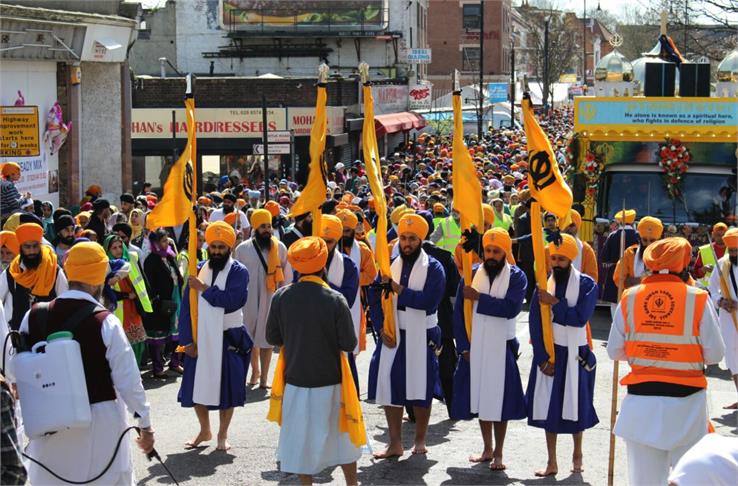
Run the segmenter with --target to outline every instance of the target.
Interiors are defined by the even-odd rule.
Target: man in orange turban
[[[38,223],[22,223],[15,230],[15,236],[20,251],[11,262],[4,274],[0,276],[0,299],[4,304],[5,315],[11,330],[18,330],[24,315],[30,308],[32,303],[51,301],[68,288],[67,279],[63,270],[58,266],[56,254],[50,246],[43,244],[43,229]]]
[[[622,257],[616,265],[613,275],[613,280],[617,286],[623,285],[623,288],[629,288],[640,283],[644,273],[644,267],[643,256],[646,249],[652,244],[661,238],[663,231],[663,223],[658,219],[647,215],[638,222],[637,230],[640,238],[640,242],[627,248]]]
[[[469,458],[473,462],[491,461],[490,469],[501,470],[505,468],[503,461],[503,446],[508,420],[518,420],[526,417],[527,413],[520,374],[516,361],[516,357],[520,346],[515,336],[516,319],[525,298],[527,282],[524,272],[516,266],[512,253],[512,242],[508,233],[500,227],[485,231],[482,240],[484,262],[475,267],[472,282],[466,284],[463,279],[456,296],[454,331],[457,350],[465,359],[459,361],[454,380],[454,395],[452,405],[452,418],[470,420],[475,414],[479,419],[484,447],[482,454]],[[465,298],[475,302],[472,323],[466,323],[463,308]],[[492,435],[493,423],[497,444],[493,450]]]
[[[737,390],[738,390],[738,291],[735,286],[738,281],[738,228],[733,227],[724,232],[721,239],[724,246],[724,255],[716,262],[716,270],[711,273],[709,280],[709,287],[710,295],[718,311],[719,323],[725,346],[725,360]],[[725,407],[727,409],[738,409],[738,401]]]
[[[602,294],[602,299],[607,302],[610,302],[611,314],[613,314],[618,300],[617,272],[615,271],[616,265],[627,249],[639,243],[639,237],[633,226],[635,220],[636,214],[634,210],[626,210],[624,216],[620,210],[616,215],[615,219],[619,224],[619,228],[615,231],[609,234],[598,256],[603,265],[603,269],[606,273],[604,283],[604,288]],[[625,235],[623,248],[621,248],[621,235],[623,231]]]
[[[391,280],[388,276],[382,280],[384,290],[370,289],[369,301],[373,324],[382,329],[384,318],[381,302],[381,292],[391,290],[398,296],[393,304],[397,319],[396,323],[398,339],[394,340],[381,331],[382,341],[375,351],[370,372],[368,397],[384,407],[388,425],[390,442],[385,450],[376,454],[377,459],[401,456],[403,452],[401,432],[403,407],[412,405],[416,421],[414,453],[422,454],[426,452],[426,436],[433,396],[441,394],[438,358],[433,349],[441,349],[441,331],[437,324],[437,310],[445,289],[445,273],[441,264],[423,250],[422,245],[428,234],[429,225],[421,215],[408,213],[401,216],[398,223],[399,255],[391,264]]]
[[[288,262],[301,276],[298,282],[278,290],[272,299],[267,324],[267,338],[270,344],[281,347],[280,355],[276,366],[268,420],[276,422],[281,426],[277,456],[282,472],[298,474],[302,483],[310,484],[313,476],[329,466],[341,465],[347,484],[357,484],[356,462],[361,455],[361,445],[366,442],[362,412],[345,353],[351,354],[358,342],[346,300],[340,293],[330,288],[323,279],[329,258],[328,247],[322,237],[304,237],[292,244],[288,251]]]
[[[716,263],[716,259],[720,259],[724,256],[726,248],[723,240],[723,236],[728,229],[727,225],[721,221],[713,225],[711,233],[712,244],[707,244],[703,245],[698,248],[697,256],[692,273],[693,277],[698,280],[706,289],[709,284],[710,276]]]
[[[0,205],[0,223],[4,224],[5,220],[12,214],[20,210],[21,201],[28,196],[21,195],[14,184],[21,178],[21,168],[16,162],[8,162],[1,164],[0,175],[0,197],[2,201]]]
[[[597,285],[592,278],[578,271],[572,264],[580,253],[575,238],[569,234],[562,233],[560,242],[552,241],[547,246],[552,272],[545,289],[534,290],[529,319],[530,336],[533,347],[533,358],[527,391],[529,425],[545,429],[548,454],[547,467],[536,472],[537,477],[557,474],[556,440],[558,434],[573,434],[574,446],[572,471],[582,472],[583,460],[582,438],[584,430],[594,427],[599,421],[593,405],[596,358],[588,344],[586,325],[593,313],[598,299]],[[554,356],[549,355],[544,343],[540,303],[549,304],[552,315],[552,333],[554,344]]]
[[[273,349],[266,339],[266,321],[272,297],[278,288],[291,282],[292,273],[287,261],[287,247],[274,236],[272,213],[266,209],[256,209],[251,216],[252,237],[237,246],[234,252],[234,258],[246,267],[249,273],[248,292],[249,297],[243,309],[243,321],[254,343],[254,348],[251,354],[251,376],[247,384],[253,386],[259,385],[263,389],[268,389],[268,375]]]
[[[595,282],[598,281],[598,266],[595,253],[593,249],[589,243],[582,241],[578,238],[578,233],[582,223],[582,218],[578,211],[571,208],[569,218],[562,218],[559,220],[560,230],[575,237],[579,252],[573,263],[575,268],[586,275],[589,275]]]
[[[19,252],[19,246],[14,232],[10,231],[0,231],[0,271],[4,271]]]
[[[217,437],[217,450],[229,450],[228,431],[235,407],[243,406],[246,398],[245,381],[250,358],[252,342],[243,323],[243,308],[247,301],[249,273],[243,265],[231,257],[236,240],[235,229],[223,221],[217,221],[206,227],[205,236],[208,247],[208,261],[201,266],[197,275],[189,275],[179,313],[179,345],[185,349],[184,367],[178,399],[182,407],[195,409],[200,428],[199,433],[187,443],[187,447],[196,447],[212,438],[208,410],[219,410],[220,421]],[[189,299],[190,288],[198,292],[197,322],[193,325]]]
[[[482,205],[484,220],[484,232],[485,232],[492,228],[495,222],[495,215],[493,207],[487,203]],[[464,251],[464,241],[459,241],[454,251],[454,261],[460,275],[463,273],[462,262]],[[483,261],[481,248],[480,250],[472,252],[472,263],[477,264]]]
[[[628,387],[613,432],[626,441],[629,484],[667,484],[670,469],[688,449],[708,433],[707,382],[703,371],[706,365],[716,364],[722,359],[724,347],[707,291],[686,283],[689,276],[686,270],[692,256],[692,247],[685,238],[669,237],[650,244],[643,253],[643,261],[650,274],[644,277],[640,284],[625,290],[614,317],[607,343],[607,354],[614,360],[628,361],[630,370],[620,383]]]
[[[65,257],[64,270],[69,279],[69,289],[62,292],[48,304],[44,318],[39,315],[41,306],[37,303],[21,322],[20,332],[25,335],[29,347],[48,340],[50,335],[67,330],[74,324],[74,339],[79,345],[86,385],[92,409],[91,423],[87,427],[70,430],[61,430],[50,436],[32,437],[28,445],[27,453],[61,476],[79,482],[89,479],[90,472],[101,469],[100,460],[94,453],[80,454],[65,454],[63,450],[113,451],[129,424],[120,402],[124,400],[127,411],[136,418],[140,433],[136,444],[145,454],[152,451],[155,441],[151,421],[150,409],[134,353],[131,348],[120,320],[101,305],[100,300],[105,280],[110,268],[108,258],[102,246],[93,242],[81,242],[69,249]],[[133,480],[133,466],[130,453],[116,459],[116,465],[98,478],[100,484],[131,484]],[[27,478],[35,484],[55,484],[58,480],[37,464],[30,463]],[[38,241],[35,229],[26,228],[18,227],[20,240],[24,246],[30,241]],[[49,402],[49,408],[57,405]]]
[[[237,197],[233,194],[228,192],[223,195],[222,207],[215,209],[211,214],[209,218],[209,222],[224,221],[229,214],[235,214],[230,218],[235,218],[232,223],[237,232],[240,232],[240,241],[247,239],[250,235],[251,227],[248,218],[245,213],[236,207]]]

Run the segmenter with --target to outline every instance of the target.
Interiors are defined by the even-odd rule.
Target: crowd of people
[[[558,434],[573,435],[572,472],[583,471],[582,433],[600,422],[593,402],[596,363],[588,324],[599,301],[611,302],[614,322],[607,348],[612,359],[629,361],[632,369],[623,382],[629,389],[615,432],[627,440],[631,484],[665,484],[671,466],[707,433],[703,368],[725,357],[738,390],[738,339],[734,325],[738,299],[738,230],[718,221],[711,229],[712,245],[669,235],[660,220],[628,210],[616,214],[612,227],[591,243],[578,238],[583,217],[574,209],[564,218],[543,214],[550,279],[545,289],[536,285],[526,141],[523,131],[500,129],[466,140],[483,189],[484,229],[463,235],[454,205],[451,139],[424,134],[379,161],[388,207],[391,276],[379,276],[376,258],[377,215],[362,161],[336,165],[330,173],[319,226],[310,213],[290,214],[302,186],[289,179],[276,180],[265,190],[264,186],[224,176],[217,190],[197,198],[197,235],[190,235],[188,226],[148,228],[145,221],[160,199],[147,184],[137,196],[126,192],[114,201],[103,198],[103,187],[90,185],[76,212],[19,194],[14,184],[21,172],[16,163],[3,164],[0,299],[1,338],[13,330],[34,334],[34,304],[52,302],[60,320],[83,302],[99,302],[105,308],[85,316],[82,359],[86,369],[98,369],[87,377],[93,420],[123,431],[127,422],[104,407],[126,405],[143,430],[137,444],[147,453],[153,448],[154,437],[140,374],[149,368],[154,379],[181,374],[178,403],[195,411],[200,430],[186,445],[191,448],[212,440],[209,411],[218,409],[217,449],[228,450],[228,429],[236,407],[244,406],[248,387],[273,388],[270,417],[282,426],[277,454],[282,471],[299,474],[305,482],[327,466],[342,465],[348,484],[356,484],[356,461],[361,456],[360,405],[351,398],[366,388],[369,400],[384,407],[390,442],[375,458],[403,456],[402,425],[405,409],[415,424],[414,454],[427,454],[426,436],[433,400],[443,400],[451,419],[480,420],[483,449],[472,461],[489,462],[492,470],[504,470],[503,451],[507,421],[527,419],[529,425],[545,430],[549,460],[536,476],[557,475],[556,439]],[[81,466],[61,451],[62,443],[112,451],[118,434],[73,436],[60,432],[55,440],[31,440],[31,453],[55,471],[82,481],[104,464],[97,454]],[[573,112],[562,107],[542,119],[562,172],[568,171],[565,149]],[[643,333],[660,333],[653,321],[674,322],[684,331],[669,342],[686,350],[655,359],[639,343]],[[531,373],[524,388],[517,362],[522,343],[515,338],[516,320],[527,302],[530,310]],[[639,308],[649,309],[649,287],[668,287],[673,311],[642,317]],[[123,458],[99,481],[132,484],[131,460]],[[368,377],[358,373],[355,357],[373,348]],[[474,271],[471,282],[461,278],[463,253],[473,253]],[[47,472],[31,464],[29,470],[31,484],[54,482]],[[12,470],[3,445],[3,485]],[[3,394],[3,432],[17,437],[5,421],[7,392]],[[543,322],[551,311],[553,336],[547,336]],[[197,238],[197,255],[188,254],[188,239]],[[643,441],[645,427],[659,437],[656,442]],[[197,291],[197,309],[191,308],[190,289]],[[464,301],[473,301],[472,316],[464,313]],[[198,274],[189,273],[190,260],[198,260]],[[8,382],[13,383],[12,365],[3,370]],[[275,346],[280,349],[276,365],[271,362]],[[26,479],[19,464],[16,482]],[[659,406],[664,413],[644,415]],[[304,409],[317,411],[306,420]],[[267,380],[274,366],[275,382]]]

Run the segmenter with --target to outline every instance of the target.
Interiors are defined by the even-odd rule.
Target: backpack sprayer
[[[73,340],[73,331],[66,330],[50,334],[45,341],[40,341],[29,348],[25,341],[25,335],[11,330],[6,337],[3,346],[2,370],[4,375],[7,342],[10,338],[17,353],[14,359],[14,369],[25,431],[30,439],[39,439],[65,430],[89,428],[92,418],[79,342]],[[123,439],[129,431],[134,430],[140,435],[141,429],[136,426],[130,426],[121,433],[110,461],[100,473],[91,479],[84,481],[74,481],[61,477],[42,463],[23,452],[23,456],[59,480],[71,484],[88,484],[98,480],[108,471],[116,457]],[[177,481],[164,463],[156,450],[152,449],[146,456],[149,461],[156,458],[177,486]],[[80,321],[91,314],[89,307],[72,316],[71,321]],[[73,329],[80,322],[67,322],[65,327]]]

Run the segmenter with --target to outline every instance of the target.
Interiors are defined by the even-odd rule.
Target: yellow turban
[[[445,207],[443,204],[439,203],[435,203],[434,205],[433,203],[433,212],[442,214],[445,213],[446,208]]]
[[[236,240],[236,236],[234,228],[224,221],[218,221],[210,224],[207,228],[205,234],[205,238],[208,245],[210,245],[214,242],[218,241],[227,245],[228,247],[233,248]]]
[[[257,209],[252,213],[251,218],[251,225],[254,230],[265,224],[271,224],[272,220],[272,215],[269,210],[265,209]]]
[[[18,226],[15,231],[16,238],[19,245],[28,242],[41,242],[43,237],[43,228],[37,224],[33,223],[25,223]]]
[[[681,237],[670,237],[658,241],[648,246],[644,252],[643,257],[643,261],[646,267],[653,272],[657,272],[661,270],[667,270],[671,272],[678,273],[688,266],[691,259],[692,248],[689,242],[685,239]]]
[[[87,221],[89,221],[90,218],[92,213],[89,211],[81,211],[75,218],[76,221],[78,225],[85,226]]]
[[[358,224],[358,217],[352,211],[345,209],[341,209],[343,210],[338,211],[336,215],[342,222],[343,227],[355,230]]]
[[[401,216],[406,212],[411,211],[413,211],[403,204],[397,207],[392,211],[390,215],[390,219],[391,223],[395,225],[399,223]]]
[[[631,224],[635,221],[636,215],[636,210],[625,210],[623,218],[623,209],[615,214],[615,219],[620,222],[624,224]]]
[[[658,219],[650,216],[645,216],[647,217],[642,218],[638,224],[637,229],[638,232],[641,237],[647,237],[659,239],[662,235],[663,230],[663,226],[662,222]]]
[[[723,238],[724,244],[729,248],[738,248],[738,228],[731,228],[724,233]]]
[[[569,213],[568,217],[563,218],[559,219],[559,229],[563,231],[572,224],[574,224],[578,230],[581,226],[582,222],[581,214],[577,211],[572,208]]]
[[[511,264],[516,264],[512,252],[512,241],[507,231],[499,227],[497,228],[493,228],[485,232],[483,236],[483,247],[494,246],[502,249],[505,253],[507,262]]]
[[[9,176],[13,174],[21,174],[21,169],[18,163],[12,162],[7,162],[2,165],[2,169],[0,169],[0,173],[5,177]]]
[[[245,205],[246,207],[246,202],[244,199],[240,198],[239,197],[236,201],[236,206],[238,209],[242,209]]]
[[[562,255],[568,258],[569,260],[574,261],[579,253],[578,246],[574,237],[565,233],[561,233],[562,241],[560,245],[555,245],[554,242],[550,242],[547,247],[551,256],[558,255]]]
[[[488,225],[490,225],[494,224],[495,220],[494,210],[492,206],[488,204],[484,204],[482,205],[483,211],[484,223]]]
[[[712,226],[712,232],[713,236],[717,232],[722,230],[724,232],[728,230],[728,228],[726,224],[722,222],[719,222]]]
[[[323,215],[321,218],[321,225],[320,236],[325,239],[341,240],[343,234],[343,225],[340,219],[334,215]]]
[[[291,267],[301,274],[312,274],[316,273],[325,267],[328,255],[327,245],[322,238],[310,236],[301,238],[292,244],[289,249],[287,257]],[[327,216],[323,216],[324,221]]]
[[[94,242],[80,242],[71,247],[66,254],[64,266],[64,270],[69,281],[85,283],[94,286],[98,286],[103,284],[108,270],[108,258],[102,246]]]
[[[0,231],[0,247],[5,247],[9,249],[13,254],[19,254],[19,245],[18,241],[14,232],[10,231]]]
[[[407,233],[415,234],[421,241],[426,238],[429,228],[428,224],[422,216],[414,213],[409,213],[402,216],[398,224],[398,236]]]
[[[3,230],[10,231],[15,231],[20,224],[20,214],[22,214],[18,212],[10,215],[3,226]]]

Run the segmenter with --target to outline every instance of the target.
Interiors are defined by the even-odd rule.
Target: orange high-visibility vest
[[[647,382],[662,382],[704,388],[707,384],[704,374],[704,360],[702,348],[699,340],[701,319],[708,296],[706,291],[685,284],[674,275],[654,275],[646,278],[642,284],[626,290],[620,303],[625,324],[625,352],[632,371],[621,380],[621,384],[629,385]]]

